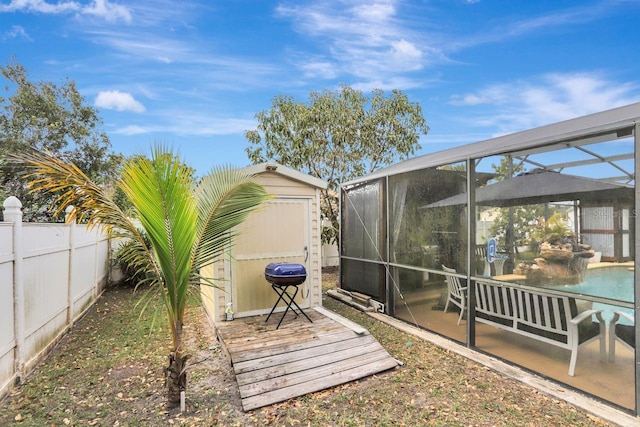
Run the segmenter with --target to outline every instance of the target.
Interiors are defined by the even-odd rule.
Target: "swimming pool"
[[[634,302],[634,272],[626,268],[608,268],[589,270],[583,282],[579,284],[569,285],[550,286],[549,288],[575,293],[618,300],[625,302]],[[603,315],[606,321],[613,317],[612,311],[615,310],[626,312],[633,316],[633,310],[617,306],[595,302],[592,308],[604,310]],[[620,323],[627,323],[625,319],[621,319]]]

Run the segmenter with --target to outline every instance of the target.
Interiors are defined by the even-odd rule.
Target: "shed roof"
[[[633,104],[540,127],[494,138],[450,149],[415,157],[379,170],[363,177],[343,183],[343,185],[352,185],[406,172],[460,162],[468,160],[511,152],[520,155],[524,155],[547,151],[561,144],[566,147],[579,147],[583,145],[615,140],[621,138],[627,138],[633,135],[635,124],[640,121],[640,103]]]
[[[274,162],[266,162],[260,164],[252,165],[244,168],[248,173],[255,174],[259,174],[268,172],[278,174],[308,185],[322,189],[326,189],[329,184],[325,181],[320,179]]]

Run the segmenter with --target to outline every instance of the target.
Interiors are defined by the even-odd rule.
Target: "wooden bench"
[[[569,375],[574,376],[578,347],[600,338],[600,360],[605,361],[605,344],[606,328],[600,310],[591,309],[579,313],[574,298],[546,293],[542,290],[538,291],[519,288],[511,285],[477,280],[475,284],[475,299],[476,321],[484,323],[515,333],[566,349],[571,351]],[[599,321],[593,322],[591,316],[595,315]]]

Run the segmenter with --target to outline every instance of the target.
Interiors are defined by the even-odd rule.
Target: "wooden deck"
[[[393,368],[398,364],[367,330],[336,314],[322,308],[304,310],[314,322],[312,324],[302,316],[296,317],[289,312],[279,329],[275,329],[282,314],[275,313],[265,324],[266,316],[260,316],[236,319],[230,322],[220,322],[215,325],[218,337],[234,369],[244,410],[247,411],[345,383]]]

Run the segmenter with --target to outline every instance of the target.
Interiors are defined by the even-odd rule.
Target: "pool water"
[[[633,302],[634,298],[634,272],[627,269],[613,269],[609,270],[599,270],[589,271],[582,283],[574,285],[568,285],[552,286],[551,288],[570,292],[603,297],[614,299],[626,302]]]
[[[579,294],[596,296],[619,300],[625,302],[634,302],[634,272],[625,268],[618,268],[616,269],[611,269],[593,270],[588,272],[583,282],[575,285],[570,285],[550,286],[550,288]],[[603,316],[607,322],[613,317],[612,311],[615,310],[626,312],[633,316],[633,310],[611,305],[599,303],[593,303],[593,309],[603,309]],[[619,323],[628,323],[625,319],[621,318]]]

